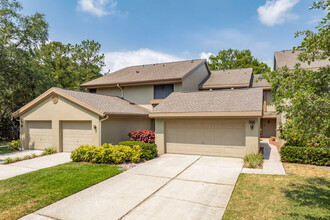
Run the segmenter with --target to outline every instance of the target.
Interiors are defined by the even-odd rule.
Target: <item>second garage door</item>
[[[194,154],[203,155],[219,156],[242,157],[245,153],[245,120],[240,120],[212,119],[213,120],[205,119],[189,119],[185,120],[166,120],[166,152],[169,153]]]
[[[63,151],[66,152],[70,152],[75,149],[81,145],[92,144],[92,125],[91,121],[69,121],[67,122],[62,122],[62,131]]]

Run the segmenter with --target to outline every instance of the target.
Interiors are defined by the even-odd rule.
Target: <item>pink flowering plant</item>
[[[155,135],[154,131],[148,130],[136,130],[138,131],[133,131],[129,133],[129,137],[131,141],[141,141],[145,143],[155,143]]]

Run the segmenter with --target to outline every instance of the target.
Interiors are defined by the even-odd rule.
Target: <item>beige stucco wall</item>
[[[246,154],[253,153],[257,153],[259,152],[260,144],[260,125],[261,121],[260,117],[256,118],[246,119],[246,128],[245,132],[246,138]],[[254,121],[254,126],[252,130],[250,126],[250,122]]]
[[[60,96],[58,96],[58,100],[57,104],[53,104],[52,99],[48,98],[20,117],[21,121],[23,118],[23,126],[21,126],[20,138],[21,140],[21,146],[26,149],[28,144],[27,136],[28,134],[28,128],[27,123],[30,121],[51,121],[52,125],[52,134],[53,146],[56,147],[58,152],[62,151],[61,125],[61,121],[92,121],[92,126],[96,125],[96,129],[92,128],[93,130],[93,144],[99,145],[99,116],[96,114]]]
[[[151,100],[154,100],[154,85],[141,85],[139,86],[122,86],[123,92],[124,97],[123,98],[134,103],[150,110],[154,109],[150,103]],[[116,87],[110,87],[108,88],[98,88],[97,91],[98,95],[99,94],[122,97],[122,93],[120,89]],[[180,83],[174,83],[174,92],[181,92],[182,90],[182,84]]]
[[[122,141],[126,141],[129,140],[128,134],[132,131],[138,130],[151,129],[151,119],[149,118],[110,118],[106,120],[101,122],[102,127],[101,128],[101,140],[102,144],[105,143],[110,143],[117,144]]]
[[[259,152],[260,144],[260,117],[256,117],[258,118],[247,118],[245,124],[245,140],[246,154]],[[155,143],[157,144],[158,152],[160,155],[165,153],[166,151],[166,147],[165,126],[166,120],[162,119],[155,119]],[[250,121],[251,121],[255,122],[252,130],[250,126]]]
[[[121,93],[122,93],[120,89],[116,87],[110,87],[108,88],[97,88],[96,91],[98,94],[113,96],[116,96],[121,97]]]
[[[185,92],[189,92],[198,91],[199,89],[199,84],[208,76],[208,72],[206,66],[203,64],[196,69],[185,78],[183,79],[182,84],[182,91]]]
[[[158,154],[161,155],[165,153],[165,146],[166,148],[165,139],[165,120],[161,119],[155,119],[155,142],[157,146]]]

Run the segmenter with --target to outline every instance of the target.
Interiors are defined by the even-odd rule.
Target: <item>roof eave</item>
[[[104,115],[106,114],[98,110],[93,107],[86,104],[62,92],[61,92],[55,88],[51,88],[44,93],[27,104],[25,105],[17,111],[12,114],[13,119],[14,118],[18,118],[19,117],[30,110],[43,101],[51,96],[51,95],[56,94],[61,96],[73,102],[74,103],[78,104],[78,105],[91,111],[102,117],[106,116]]]
[[[170,79],[149,80],[132,82],[112,83],[98,84],[93,84],[87,85],[83,84],[79,86],[82,88],[102,88],[111,87],[115,87],[119,84],[121,86],[128,86],[145,85],[156,84],[161,82],[162,83],[178,83],[182,82],[182,79],[180,78],[172,78]]]
[[[154,113],[150,113],[149,116],[151,118],[173,118],[192,117],[240,117],[261,117],[262,115],[262,110],[258,111],[243,111],[245,112],[240,111],[222,112],[174,112],[172,113],[168,112]]]

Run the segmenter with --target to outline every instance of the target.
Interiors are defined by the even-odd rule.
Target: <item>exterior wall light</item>
[[[249,121],[250,126],[251,130],[254,128],[255,121]]]

